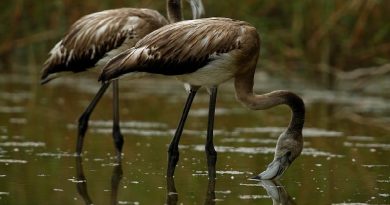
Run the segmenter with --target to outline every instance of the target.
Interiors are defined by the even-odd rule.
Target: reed
[[[375,66],[390,63],[390,13],[387,8],[390,8],[390,1],[380,0],[352,0],[348,1],[326,0],[304,0],[288,2],[281,0],[244,0],[240,1],[232,0],[218,1],[204,0],[207,16],[224,16],[248,21],[257,27],[262,38],[261,64],[263,68],[278,74],[297,74],[305,76],[318,76],[327,82],[335,71],[349,71],[357,68]],[[24,51],[26,46],[43,46],[48,51],[53,44],[57,41],[69,26],[73,22],[83,15],[104,9],[131,6],[154,8],[165,14],[165,2],[154,0],[103,0],[98,2],[93,0],[78,1],[64,0],[37,0],[33,1],[25,0],[12,1],[8,0],[3,0],[0,10],[0,21],[9,23],[0,24],[0,58],[3,64],[13,58],[19,59],[25,57]],[[38,56],[37,62],[42,62],[46,56],[46,52]],[[186,11],[187,19],[190,13]]]

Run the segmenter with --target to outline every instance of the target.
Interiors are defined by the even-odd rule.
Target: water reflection
[[[78,156],[74,158],[76,158],[76,185],[77,191],[79,194],[83,199],[85,204],[88,205],[92,205],[93,203],[92,199],[91,198],[88,193],[87,179],[86,179],[83,168],[82,161],[82,157]],[[118,203],[118,188],[123,175],[122,165],[121,164],[119,160],[119,163],[114,166],[113,168],[111,180],[111,189],[110,204],[113,205],[117,205]]]
[[[167,177],[167,198],[166,203],[169,205],[176,205],[178,201],[178,194],[175,185],[174,178],[172,177]]]
[[[284,187],[279,181],[275,180],[261,180],[263,181],[259,182],[261,186],[265,189],[267,193],[271,198],[273,202],[273,205],[295,205],[296,203],[288,193]]]
[[[83,199],[86,205],[88,205],[93,204],[93,203],[88,193],[87,186],[87,182],[84,172],[82,164],[82,158],[80,157],[76,157],[76,187],[79,194]]]
[[[167,177],[167,195],[166,204],[169,205],[174,205],[178,204],[178,197],[179,195],[176,189],[175,183],[173,177]],[[204,205],[214,205],[216,204],[215,187],[216,181],[212,179],[208,181],[208,184],[205,198]]]

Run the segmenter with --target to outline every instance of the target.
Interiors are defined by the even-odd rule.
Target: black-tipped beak
[[[279,179],[287,168],[289,167],[291,163],[289,159],[290,154],[289,152],[284,155],[273,160],[267,167],[267,169],[258,175],[251,178],[249,179],[252,180],[258,180],[256,181],[263,180],[270,180]]]

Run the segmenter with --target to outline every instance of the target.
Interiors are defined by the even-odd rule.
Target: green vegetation
[[[340,71],[348,71],[362,67],[370,67],[390,63],[390,11],[390,1],[380,0],[351,0],[347,1],[327,0],[306,0],[294,1],[272,0],[263,1],[257,0],[227,0],[223,1],[211,0],[204,0],[207,17],[216,16],[223,16],[248,21],[257,27],[263,41],[261,60],[262,69],[266,69],[278,74],[284,74],[288,75],[295,73],[312,76],[321,76]],[[44,60],[48,51],[74,21],[85,14],[111,8],[126,7],[143,7],[154,8],[165,14],[165,0],[104,0],[100,1],[88,0],[81,1],[61,0],[12,0],[2,0],[0,18],[3,23],[0,26],[0,71],[5,67],[10,67],[10,62],[28,57],[27,52],[34,52],[33,57],[38,64]],[[186,10],[185,15],[189,17],[188,5],[183,3]]]

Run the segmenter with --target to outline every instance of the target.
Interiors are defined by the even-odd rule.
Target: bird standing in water
[[[205,147],[207,158],[209,179],[214,179],[216,175],[215,167],[217,156],[213,141],[213,134],[214,118],[218,85],[234,77],[236,97],[243,105],[253,110],[264,110],[283,104],[288,105],[292,111],[292,117],[288,127],[279,137],[275,151],[275,156],[273,161],[264,172],[253,178],[256,179],[272,179],[279,178],[295,159],[300,155],[303,145],[302,129],[304,124],[305,112],[304,104],[301,98],[290,91],[280,90],[260,95],[254,94],[253,90],[255,70],[260,50],[260,38],[255,28],[248,23],[227,18],[207,18],[195,20],[183,21],[165,26],[149,34],[143,38],[133,47],[112,58],[105,66],[99,78],[103,85],[124,75],[131,77],[136,77],[140,74],[157,74],[173,76],[187,84],[189,95],[186,103],[177,129],[168,151],[168,163],[167,176],[172,177],[179,158],[178,145],[188,113],[195,95],[200,87],[206,87],[210,92],[209,114],[208,119],[207,138]]]
[[[161,14],[154,10],[148,9],[124,8],[107,10],[87,15],[81,18],[73,24],[68,32],[61,41],[58,42],[50,52],[50,56],[44,64],[41,79],[41,84],[44,84],[62,75],[62,74],[71,72],[76,73],[85,71],[94,68],[102,68],[109,59],[130,47],[134,46],[137,41],[149,33],[169,23]],[[76,149],[76,153],[80,155],[82,151],[84,137],[88,127],[88,123],[90,116],[98,102],[111,84],[107,83],[102,85],[96,95],[78,120],[78,133]],[[123,142],[123,137],[120,131],[119,120],[119,105],[118,80],[113,81],[113,137],[118,156],[119,156],[122,150]],[[182,20],[181,0],[167,0],[167,7],[168,19],[170,23]],[[202,0],[189,0],[193,14],[193,18],[198,18],[204,13]]]

